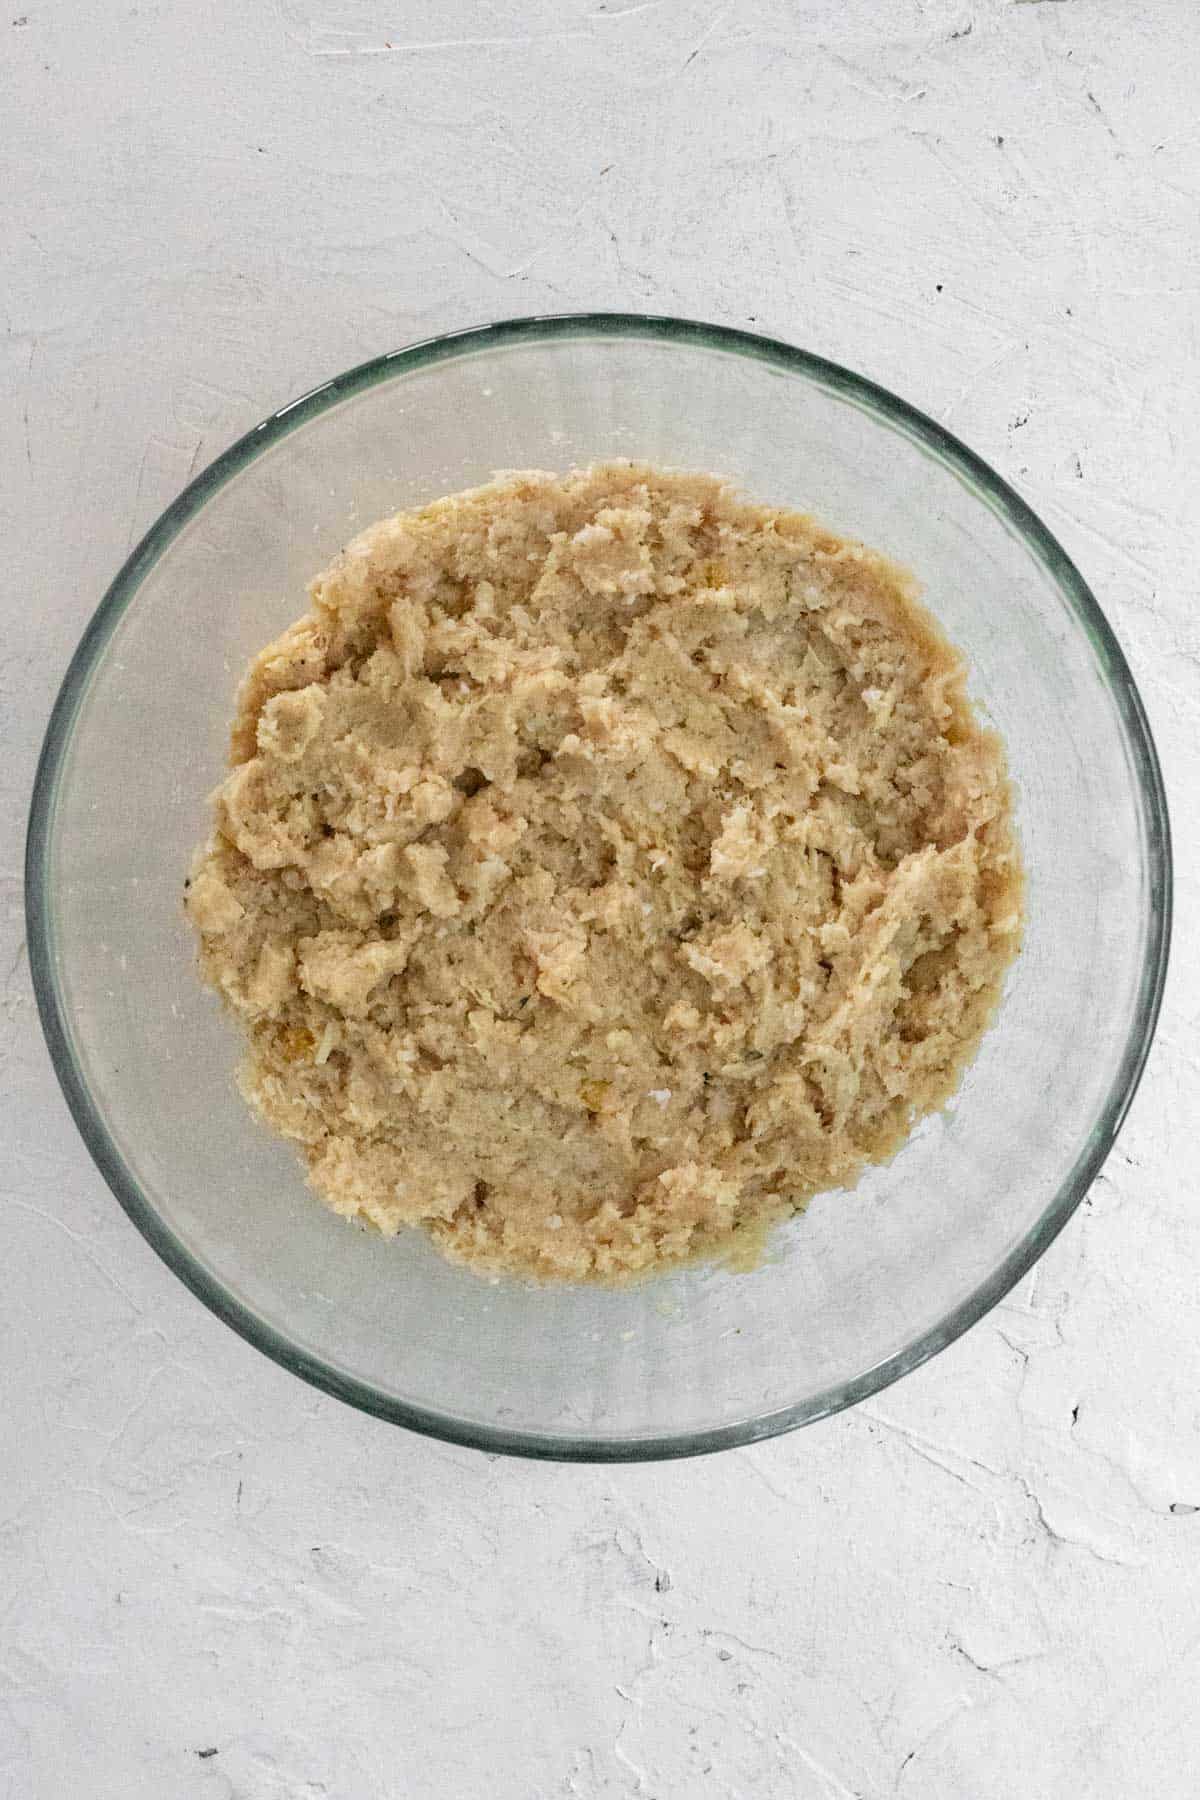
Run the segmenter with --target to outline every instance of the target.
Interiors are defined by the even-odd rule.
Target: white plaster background
[[[738,0],[12,0],[0,23],[0,363],[2,1082],[0,1310],[0,1797],[4,1800],[517,1800],[799,1796],[799,1800],[1190,1796],[1200,1788],[1200,1108],[1197,780],[1200,775],[1200,408],[1200,29],[1190,0]],[[335,371],[407,339],[499,316],[585,306],[676,311],[771,331],[863,370],[947,422],[1025,493],[1078,560],[1116,625],[1146,697],[1171,787],[1179,866],[1176,954],[1156,1051],[1118,1149],[1086,1203],[1031,1279],[951,1352],[854,1413],[767,1446],[686,1464],[599,1470],[523,1464],[441,1447],[361,1417],[302,1386],[237,1340],[174,1281],[126,1221],[86,1158],[59,1097],[36,1026],[22,946],[18,855],[36,747],[68,653],[126,549],[195,470],[268,410]]]

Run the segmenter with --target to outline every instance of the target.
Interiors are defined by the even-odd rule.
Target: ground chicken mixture
[[[964,696],[964,668],[894,564],[801,515],[742,502],[719,479],[617,463],[563,476],[523,471],[382,522],[359,537],[311,587],[311,610],[255,659],[240,690],[230,774],[216,793],[213,836],[194,861],[186,895],[205,973],[249,1036],[241,1083],[265,1121],[301,1147],[314,1189],[334,1210],[387,1232],[420,1224],[447,1254],[479,1268],[559,1280],[607,1279],[761,1242],[767,1226],[897,1150],[915,1119],[948,1098],[986,1025],[1020,934],[1020,874],[1001,744],[980,727]]]

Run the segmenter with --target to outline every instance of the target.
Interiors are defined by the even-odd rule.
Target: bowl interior
[[[1070,567],[1013,496],[917,415],[813,359],[716,332],[605,321],[492,329],[369,365],[277,417],[233,450],[172,508],[122,575],[80,649],[48,738],[31,839],[35,969],[59,1071],[96,1157],[141,1225],[196,1290],[265,1348],[361,1405],[471,1441],[544,1453],[616,1456],[700,1449],[763,1434],[847,1403],[949,1340],[1010,1284],[1069,1214],[1118,1125],[1149,1037],[1165,942],[1166,842],[1152,749],[1121,656]],[[351,534],[377,517],[520,466],[551,468],[616,455],[727,473],[754,498],[796,506],[906,562],[923,580],[927,602],[971,661],[973,692],[1006,740],[1028,873],[1028,934],[997,1020],[949,1110],[921,1125],[898,1157],[778,1231],[767,1263],[749,1276],[698,1267],[621,1291],[492,1285],[444,1263],[417,1233],[391,1243],[346,1227],[309,1195],[293,1152],[254,1123],[232,1082],[238,1034],[198,981],[180,894],[189,854],[206,827],[204,797],[221,775],[236,682],[251,654],[305,608],[305,584]]]

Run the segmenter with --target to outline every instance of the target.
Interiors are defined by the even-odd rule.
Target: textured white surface
[[[0,644],[4,1256],[0,1268],[0,1800],[394,1800],[717,1796],[949,1800],[1193,1794],[1200,1785],[1200,1211],[1196,1206],[1200,999],[1195,788],[1200,774],[1199,508],[1200,36],[1192,0],[701,0],[147,0],[13,0],[0,25],[3,616]],[[1146,1081],[1106,1173],[1032,1278],[951,1352],[856,1412],[770,1445],[688,1464],[609,1470],[526,1465],[437,1446],[361,1417],[305,1388],[242,1344],[184,1291],[125,1220],[76,1140],[36,1029],[21,943],[18,849],[37,744],[66,658],[125,550],[195,470],[269,409],[346,365],[415,337],[499,316],[586,307],[670,310],[771,331],[861,369],[945,421],[1023,490],[1076,557],[1118,629],[1145,695],[1171,787],[1180,873],[1173,978]]]

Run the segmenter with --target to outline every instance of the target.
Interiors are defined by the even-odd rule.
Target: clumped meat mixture
[[[770,1224],[896,1150],[917,1117],[946,1101],[978,1043],[1019,940],[1021,875],[1001,746],[967,705],[963,666],[894,564],[796,514],[743,502],[716,478],[615,463],[564,476],[522,471],[374,525],[312,584],[310,611],[256,658],[240,690],[230,773],[215,796],[213,834],[192,865],[187,905],[200,937],[202,970],[246,1029],[243,1090],[268,1123],[300,1146],[313,1187],[334,1210],[389,1232],[419,1224],[448,1255],[483,1269],[570,1280],[611,1278],[760,1241]]]

